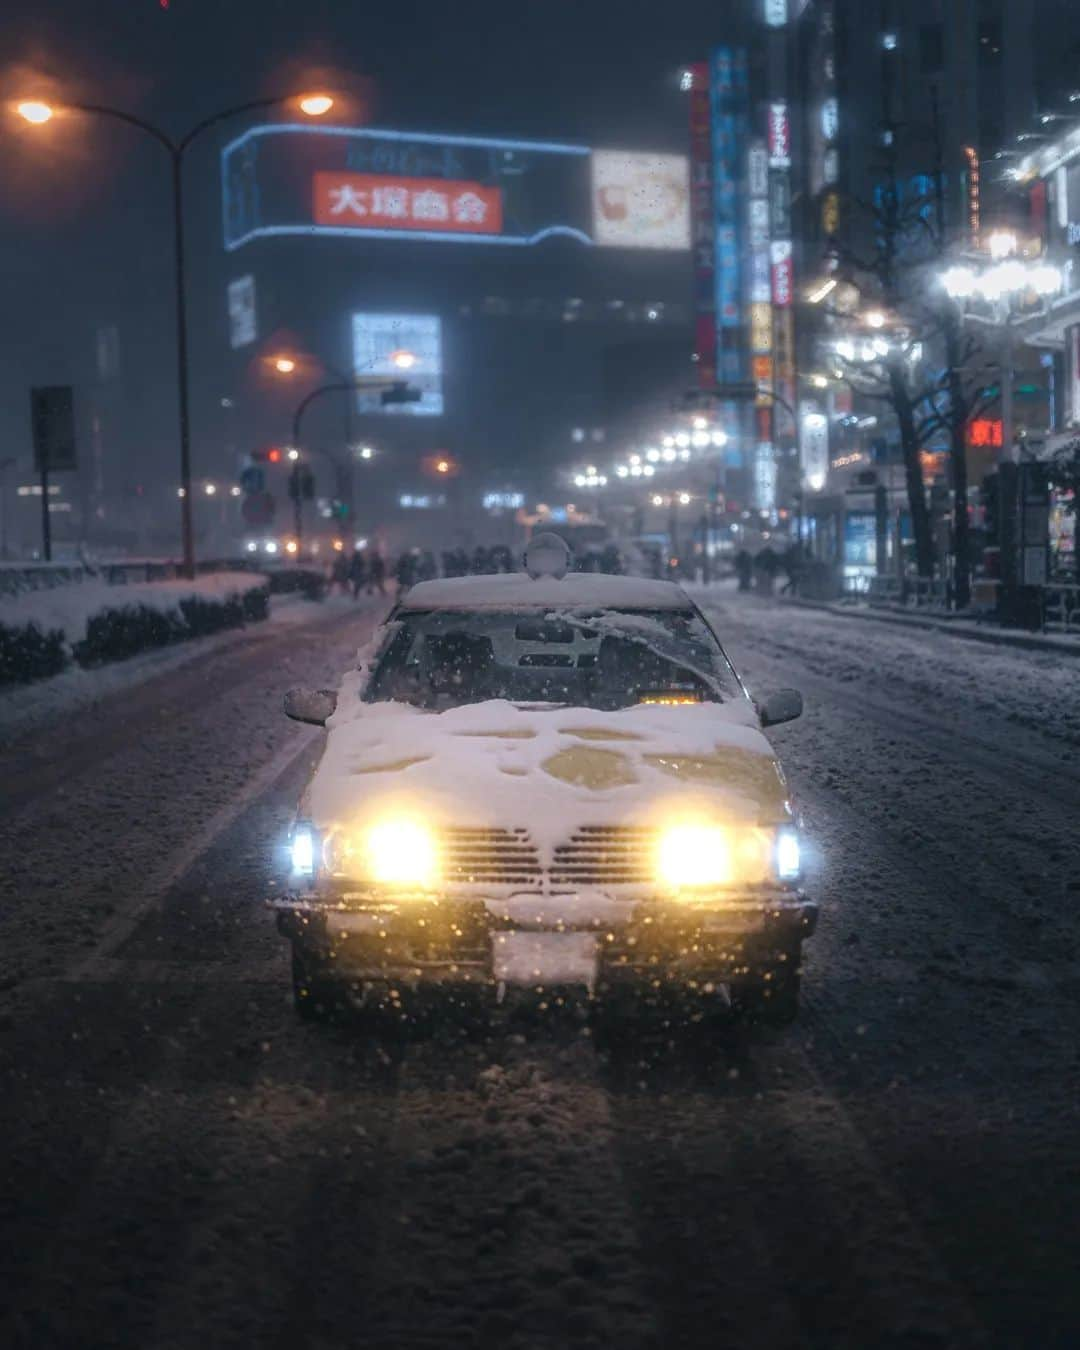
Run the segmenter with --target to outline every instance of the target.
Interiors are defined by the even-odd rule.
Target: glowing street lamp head
[[[451,465],[447,459],[440,459],[436,465],[436,469],[439,474],[446,474],[450,472]]]
[[[296,362],[293,358],[285,356],[280,356],[274,360],[274,366],[275,370],[282,374],[292,374],[296,369]]]
[[[413,352],[403,349],[392,352],[390,358],[393,365],[397,368],[403,370],[411,369],[416,363],[416,356]]]
[[[322,117],[334,107],[334,99],[326,94],[312,94],[302,97],[299,101],[299,108],[306,115],[312,117]]]
[[[49,104],[34,100],[30,100],[18,103],[16,110],[21,117],[28,122],[35,125],[43,124],[51,120],[54,115],[54,110]]]

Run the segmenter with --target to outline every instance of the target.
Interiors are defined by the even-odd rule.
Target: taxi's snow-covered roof
[[[423,611],[442,609],[467,610],[482,608],[505,609],[596,607],[616,609],[653,610],[689,610],[692,603],[679,585],[670,582],[593,573],[573,573],[561,578],[546,576],[535,578],[522,572],[444,579],[419,583],[410,589],[400,602],[402,610]]]

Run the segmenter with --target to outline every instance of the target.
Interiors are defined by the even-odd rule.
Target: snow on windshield
[[[520,703],[550,703],[610,711],[649,702],[721,702],[742,694],[717,642],[699,616],[692,610],[626,611],[577,607],[571,610],[402,612],[382,649],[365,696],[372,702],[392,701],[437,710],[497,699]]]

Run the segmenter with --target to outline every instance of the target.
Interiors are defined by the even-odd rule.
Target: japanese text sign
[[[498,235],[503,228],[501,190],[470,181],[321,171],[314,174],[314,220],[317,225],[342,227],[413,230],[436,232]]]

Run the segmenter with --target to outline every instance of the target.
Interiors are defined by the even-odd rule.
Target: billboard
[[[690,199],[689,166],[686,156],[596,151],[592,154],[592,200],[594,241],[600,245],[681,250],[690,248]]]
[[[592,150],[585,145],[407,132],[386,129],[284,124],[255,125],[222,150],[223,235],[226,250],[236,250],[258,237],[330,235],[529,247],[553,236],[571,238],[585,245],[689,250],[690,244],[689,166],[686,156]]]
[[[254,342],[257,336],[255,281],[253,275],[246,275],[229,282],[227,288],[227,302],[230,336],[230,346],[234,350]]]
[[[354,371],[359,383],[372,385],[370,391],[362,389],[357,394],[357,410],[362,413],[439,416],[444,412],[441,321],[437,315],[427,315],[355,313],[352,317]],[[419,402],[383,406],[380,395],[388,383],[404,381],[421,391]],[[404,370],[394,359],[403,352],[410,353],[413,362]]]

